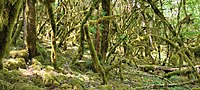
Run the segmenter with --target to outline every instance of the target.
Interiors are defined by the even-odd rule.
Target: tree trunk
[[[84,44],[85,36],[84,25],[87,21],[91,15],[94,9],[99,3],[99,1],[97,0],[95,0],[91,6],[85,17],[83,19],[81,23],[80,34],[81,35],[80,40],[80,45],[78,49],[78,55],[72,60],[72,64],[74,64],[76,60],[77,59],[81,60],[82,57],[84,53],[84,47],[85,49]]]
[[[54,16],[52,7],[50,2],[47,2],[46,7],[48,9],[48,13],[51,23],[52,30],[51,33],[51,44],[52,48],[51,55],[51,61],[53,65],[54,68],[57,69],[58,69],[56,58],[56,38],[55,40],[56,32],[56,28],[57,30],[56,25],[55,17]]]
[[[19,13],[19,11],[22,5],[23,1],[21,0],[17,0],[13,5],[11,4],[6,4],[4,7],[4,3],[10,3],[10,2],[6,0],[7,1],[1,0],[0,3],[0,23],[1,21],[0,26],[0,67],[1,71],[3,69],[3,65],[2,60],[7,49],[10,43],[11,39],[11,34],[16,20]]]
[[[36,33],[36,18],[35,3],[36,3],[35,0],[26,0],[26,10],[24,11],[26,11],[25,15],[26,13],[25,18],[25,23],[26,21],[25,27],[26,31],[25,29],[25,40],[26,50],[27,48],[29,55],[29,59],[31,60],[35,55],[36,57],[37,52],[36,45],[36,38],[37,40]],[[26,62],[28,62],[27,60]]]
[[[95,69],[96,72],[100,72],[102,76],[103,82],[103,84],[107,84],[108,81],[107,80],[106,74],[104,69],[100,63],[96,52],[94,47],[93,43],[89,34],[88,28],[86,26],[85,31],[86,35],[88,44],[89,46],[91,56],[93,61],[93,65]]]
[[[97,53],[98,56],[102,56],[99,54],[101,54],[100,50],[101,40],[100,36],[101,32],[100,33],[100,28],[99,24],[96,24],[97,30],[96,28],[95,39],[95,49]],[[99,17],[100,19],[100,16],[99,7],[97,7],[97,11],[98,10],[96,15],[98,19]]]
[[[109,20],[105,20],[103,23],[104,27],[104,29],[102,33],[101,49],[101,53],[103,62],[105,63],[106,61],[106,55],[109,45],[109,38],[108,40],[109,34]],[[110,14],[110,0],[102,0],[102,4],[103,12],[105,12],[105,16],[109,16]]]

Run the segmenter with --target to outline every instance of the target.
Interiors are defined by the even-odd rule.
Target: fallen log
[[[152,72],[160,70],[160,71],[164,71],[165,73],[163,76],[163,77],[168,78],[174,75],[187,75],[195,72],[194,71],[194,70],[190,68],[192,67],[187,66],[189,67],[183,67],[175,68],[164,66],[149,65],[138,65],[139,69],[146,72],[152,71]],[[199,74],[200,69],[200,65],[196,65],[195,67],[197,70]]]
[[[170,87],[181,86],[189,84],[194,84],[198,82],[198,80],[191,80],[193,81],[189,81],[180,83],[166,84],[168,83],[162,84],[153,84],[148,86],[138,87],[134,88],[137,90],[140,89],[138,90],[142,89],[146,89],[144,90],[149,89],[155,89],[166,88]]]

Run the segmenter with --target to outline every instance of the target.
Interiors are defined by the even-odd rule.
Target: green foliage
[[[193,31],[190,31],[186,32],[182,32],[183,37],[185,37],[189,39],[190,38],[195,38],[199,33],[200,35],[200,32],[195,31],[197,32]]]
[[[106,16],[107,12],[106,11],[102,11],[101,16]]]
[[[89,27],[89,32],[93,33],[94,35],[96,32],[96,27],[94,25],[93,27]]]

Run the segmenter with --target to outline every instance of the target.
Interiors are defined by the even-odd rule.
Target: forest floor
[[[108,85],[101,85],[102,81],[101,76],[97,73],[93,72],[91,64],[91,61],[89,53],[85,53],[83,60],[77,61],[78,63],[71,67],[69,64],[77,51],[77,47],[69,45],[66,50],[60,49],[57,50],[57,62],[60,69],[59,71],[55,70],[51,65],[50,60],[50,47],[48,43],[38,44],[38,50],[41,54],[32,60],[32,65],[25,65],[25,59],[18,57],[14,55],[7,56],[4,60],[4,65],[5,69],[2,71],[0,71],[0,90],[147,90],[151,89],[160,90],[188,90],[194,89],[199,87],[199,86],[193,74],[183,75],[174,75],[170,77],[166,78],[162,77],[165,73],[163,71],[155,70],[151,70],[147,71],[139,69],[134,65],[129,65],[126,63],[122,63],[122,68],[121,75],[118,68],[111,70],[108,75]],[[18,53],[24,50],[19,50],[20,48],[15,49],[10,51]]]

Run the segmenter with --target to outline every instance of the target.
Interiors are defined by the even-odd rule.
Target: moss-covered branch
[[[161,36],[155,35],[152,34],[151,36],[159,38],[165,41],[170,45],[178,50],[181,48],[177,45],[176,44],[176,43],[166,38]]]
[[[80,30],[80,34],[81,36],[80,41],[80,45],[78,50],[78,54],[77,57],[74,58],[72,62],[72,65],[76,60],[77,58],[81,60],[82,57],[84,53],[84,43],[85,37],[84,26],[85,24],[88,20],[96,6],[98,5],[99,1],[100,0],[95,0],[91,6],[89,10],[86,15],[82,21],[80,27],[81,25]]]
[[[97,72],[100,72],[103,78],[103,84],[107,84],[107,79],[105,71],[101,64],[100,65],[99,58],[98,60],[97,54],[92,41],[90,36],[89,33],[88,29],[86,27],[85,31],[87,39],[87,41],[89,45],[90,52],[93,62],[95,69]]]
[[[171,24],[167,21],[163,14],[163,13],[160,12],[160,11],[153,2],[152,0],[147,0],[148,2],[151,6],[155,13],[159,16],[161,20],[168,28],[173,35],[174,36],[176,36],[176,32],[173,28]]]
[[[48,13],[51,23],[52,30],[51,33],[51,44],[52,48],[51,55],[51,61],[55,69],[58,69],[56,58],[56,37],[55,39],[56,35],[56,22],[54,16],[53,9],[51,5],[51,2],[47,2],[45,5],[47,9]]]
[[[192,84],[198,82],[198,80],[193,80],[189,81],[180,83],[175,83],[169,84],[165,83],[167,84],[154,84],[147,86],[140,87],[134,88],[138,90],[139,88],[139,90],[142,89],[140,90],[147,89],[160,89],[161,87],[164,88],[172,87],[181,86],[189,84]]]

